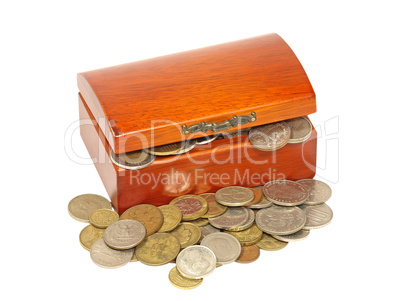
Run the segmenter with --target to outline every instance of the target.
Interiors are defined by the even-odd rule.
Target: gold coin
[[[89,222],[89,217],[91,213],[97,209],[104,208],[112,209],[111,203],[105,198],[101,196],[94,194],[84,194],[76,197],[71,200],[68,205],[68,211],[71,217],[79,221],[84,222]]]
[[[215,194],[213,193],[205,193],[200,195],[202,197],[207,201],[207,205],[208,209],[205,215],[202,216],[202,218],[207,218],[214,217],[218,216],[222,214],[227,210],[227,206],[222,205],[217,202],[216,203]]]
[[[203,197],[195,195],[186,195],[175,198],[171,201],[169,205],[175,205],[181,210],[182,214],[182,221],[191,221],[199,218],[205,214],[208,210],[208,206],[206,201]]]
[[[79,237],[80,243],[84,249],[88,250],[89,251],[92,245],[97,241],[103,237],[104,229],[97,228],[91,225],[88,225],[81,231]]]
[[[141,244],[137,246],[135,250],[135,254],[139,261],[145,264],[153,266],[163,265],[172,261],[176,258],[180,250],[180,242],[172,235],[168,233],[155,233],[145,238],[145,239]]]
[[[126,219],[131,219],[139,221],[143,224],[146,230],[146,237],[154,233],[160,229],[163,223],[163,215],[161,211],[155,206],[147,204],[140,204],[142,205],[137,205],[126,210],[120,217],[121,220]]]
[[[229,231],[225,230],[224,232],[225,232],[232,235],[236,238],[237,238],[241,245],[244,246],[251,245],[257,243],[261,238],[263,234],[263,233],[254,223],[251,227],[245,230],[241,231],[233,232],[235,231]]]
[[[110,209],[98,209],[94,211],[93,211],[89,217],[89,222],[95,227],[103,229],[107,228],[110,225],[115,222],[119,220],[119,216],[118,213]]]
[[[180,243],[180,246],[182,249],[195,244],[200,240],[201,236],[201,231],[199,227],[189,222],[186,222],[182,223],[171,232],[169,233],[178,239]]]
[[[198,279],[194,279],[185,277],[179,272],[176,266],[170,270],[169,275],[168,277],[171,284],[177,288],[187,290],[189,289],[193,289],[197,287],[201,284],[203,280],[202,278]]]
[[[199,218],[197,219],[192,221],[188,221],[191,223],[199,227],[202,227],[208,225],[209,223],[208,219],[204,218]]]
[[[158,232],[167,232],[171,231],[177,227],[181,221],[182,217],[182,214],[179,208],[173,205],[166,205],[158,207],[162,213],[164,218],[163,223],[161,227]]]
[[[260,254],[260,248],[257,246],[253,244],[253,245],[246,246],[242,246],[240,255],[237,259],[236,262],[241,263],[249,263],[253,262],[259,258]]]
[[[255,244],[260,248],[260,249],[268,251],[276,251],[284,248],[288,244],[287,242],[283,242],[276,239],[270,235],[264,233],[262,236],[261,240]]]

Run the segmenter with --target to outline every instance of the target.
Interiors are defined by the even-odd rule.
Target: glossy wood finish
[[[113,150],[117,153],[127,152],[148,147],[152,145],[162,145],[200,136],[200,134],[190,137],[181,133],[181,128],[184,124],[189,125],[202,122],[222,122],[236,115],[249,115],[252,111],[258,115],[255,123],[241,126],[246,127],[269,123],[310,114],[316,111],[315,95],[306,73],[290,47],[276,33],[189,51],[78,74],[78,87]]]
[[[143,203],[158,205],[167,204],[175,197],[185,194],[199,194],[209,192],[215,192],[222,187],[232,185],[239,185],[248,187],[260,185],[271,180],[284,178],[294,180],[305,178],[313,178],[315,174],[317,135],[315,128],[309,139],[303,143],[295,144],[289,144],[275,152],[264,152],[253,148],[249,143],[246,134],[234,139],[231,145],[229,139],[216,140],[210,145],[198,146],[188,153],[178,156],[158,157],[153,164],[141,170],[135,171],[126,170],[117,166],[112,163],[109,156],[111,147],[102,131],[84,100],[80,97],[79,102],[81,125],[81,135],[84,142],[112,201],[113,206],[120,214],[129,207]]]

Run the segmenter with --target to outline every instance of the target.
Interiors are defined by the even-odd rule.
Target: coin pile
[[[192,150],[197,145],[201,145],[209,143],[213,141],[228,138],[232,138],[241,135],[248,134],[248,138],[253,147],[263,151],[274,151],[284,146],[288,143],[300,143],[308,139],[312,132],[312,125],[306,117],[300,117],[283,121],[259,126],[251,128],[240,129],[236,131],[222,133],[222,134],[211,135],[170,144],[152,147],[142,150],[119,154],[111,153],[111,159],[116,165],[126,169],[136,170],[144,168],[152,164],[157,156],[167,156],[184,154]]]
[[[212,273],[216,267],[234,262],[243,263],[252,263],[260,257],[260,250],[275,251],[284,248],[288,243],[303,240],[309,235],[311,229],[321,228],[329,224],[333,216],[332,210],[325,203],[331,196],[331,189],[326,183],[312,179],[305,179],[294,182],[287,180],[270,181],[263,186],[251,188],[237,186],[223,187],[215,193],[207,193],[199,195],[186,195],[175,198],[167,205],[157,207],[149,204],[136,205],[126,210],[120,216],[112,210],[110,202],[103,197],[91,194],[78,196],[70,201],[68,208],[70,215],[77,220],[91,223],[81,231],[79,238],[81,245],[90,252],[90,256],[93,262],[103,268],[117,268],[136,261],[153,266],[175,263],[168,276],[170,283],[176,287],[183,289],[191,289],[200,285],[205,277]]]

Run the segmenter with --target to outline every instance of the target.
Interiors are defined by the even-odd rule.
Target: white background
[[[3,1],[0,7],[1,163],[1,276],[0,300],[40,299],[45,300],[123,300],[188,298],[192,300],[219,298],[234,300],[257,297],[268,300],[302,300],[401,299],[401,203],[400,114],[401,106],[402,32],[401,9],[397,1],[311,1],[83,1]],[[259,35],[273,32],[280,34],[293,49],[305,68],[317,95],[317,113],[311,116],[314,124],[323,130],[318,148],[318,177],[330,184],[334,195],[328,203],[334,211],[334,220],[328,227],[312,232],[307,240],[291,244],[279,252],[263,252],[259,260],[249,265],[232,264],[219,268],[196,290],[182,291],[170,286],[167,276],[172,264],[159,267],[150,267],[137,262],[115,270],[102,269],[92,263],[88,252],[79,245],[78,234],[85,225],[74,220],[67,214],[67,205],[71,198],[83,193],[107,195],[94,166],[77,164],[65,153],[65,132],[78,118],[76,74],[80,72]],[[76,130],[71,143],[78,156],[89,157]]]

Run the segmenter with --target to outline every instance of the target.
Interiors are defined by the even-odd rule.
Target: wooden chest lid
[[[316,111],[315,93],[303,68],[294,53],[282,38],[275,33],[242,40],[111,67],[78,74],[78,88],[116,154],[181,141],[206,135],[202,131],[208,129],[206,134],[215,134],[211,129],[215,129],[217,133],[289,119],[310,114]]]

